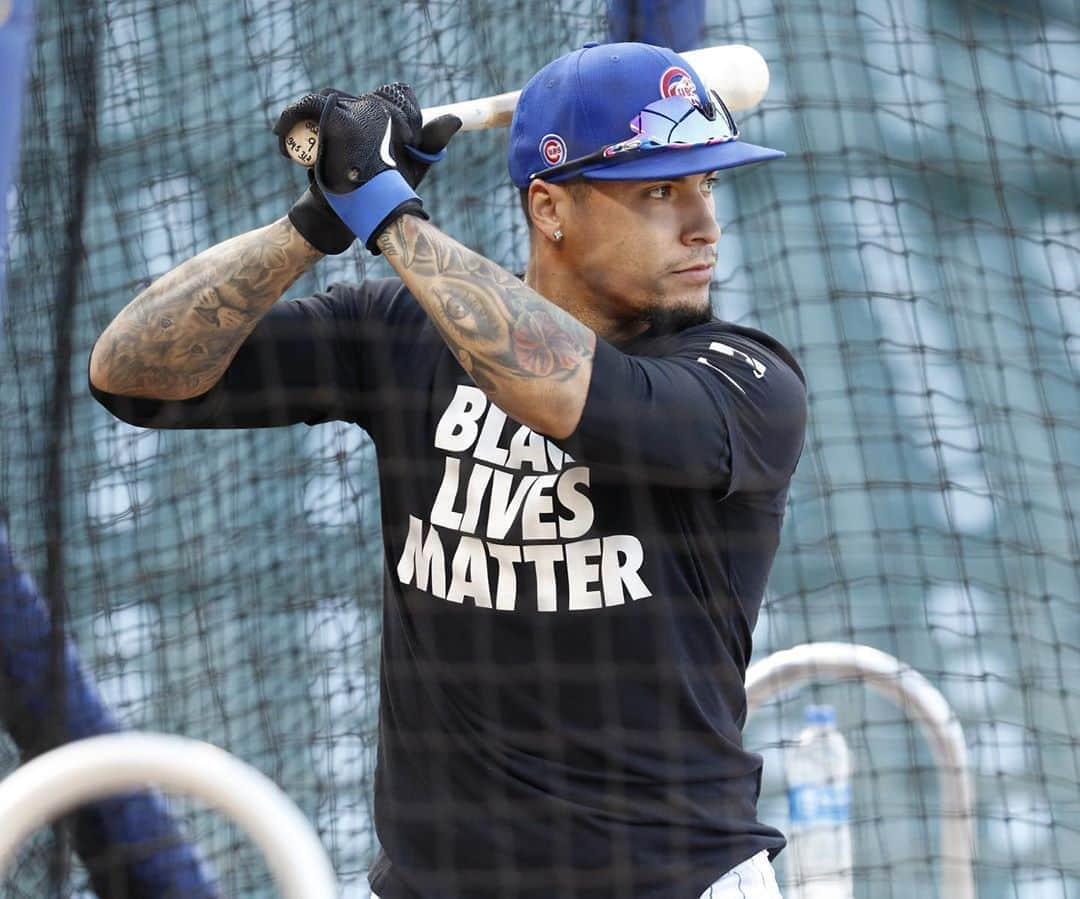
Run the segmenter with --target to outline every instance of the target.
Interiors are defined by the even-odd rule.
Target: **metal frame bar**
[[[969,769],[966,744],[960,723],[942,694],[921,674],[910,666],[885,653],[871,647],[855,644],[824,642],[804,644],[775,653],[748,668],[746,679],[748,714],[786,689],[821,680],[857,680],[892,702],[907,716],[918,722],[939,770],[938,777],[941,805],[942,895],[955,899],[975,899],[973,862],[975,845],[974,818],[974,791]]]

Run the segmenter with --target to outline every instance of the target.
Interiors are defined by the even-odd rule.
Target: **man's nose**
[[[706,196],[698,195],[692,200],[692,206],[688,212],[683,234],[683,242],[687,244],[697,244],[712,245],[718,242],[722,232],[715,216],[715,208],[710,198]]]

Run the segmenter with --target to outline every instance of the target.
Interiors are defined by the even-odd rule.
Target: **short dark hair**
[[[588,180],[582,176],[576,176],[564,182],[560,182],[560,186],[567,188],[575,202],[580,201],[583,197],[589,185]],[[529,204],[528,199],[529,187],[519,189],[520,204],[527,224],[530,229],[533,225],[529,211]]]

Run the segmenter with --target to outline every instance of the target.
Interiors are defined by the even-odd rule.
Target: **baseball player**
[[[806,406],[803,374],[789,352],[768,334],[713,319],[708,291],[720,237],[711,190],[720,170],[784,155],[742,141],[730,113],[680,55],[644,44],[589,45],[549,63],[523,89],[511,128],[508,166],[530,222],[528,270],[520,278],[455,241],[433,225],[415,189],[461,123],[449,116],[423,126],[411,89],[397,83],[357,97],[332,91],[309,95],[285,110],[274,131],[282,137],[300,120],[318,118],[320,146],[310,188],[283,219],[210,248],[159,279],[125,308],[98,339],[89,363],[92,392],[114,415],[148,427],[258,427],[343,420],[364,428],[377,449],[385,559],[380,715],[374,820],[382,849],[369,872],[373,894],[384,899],[687,899],[779,896],[769,860],[784,846],[782,834],[756,819],[762,759],[741,747],[751,635],[778,542],[788,488],[803,442]],[[398,277],[332,286],[310,298],[277,302],[292,282],[327,253],[342,253],[355,239],[386,258]]]

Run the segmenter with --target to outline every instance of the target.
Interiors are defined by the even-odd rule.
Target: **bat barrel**
[[[758,51],[746,45],[734,44],[689,51],[681,54],[693,67],[705,85],[718,93],[732,113],[753,109],[762,101],[768,89],[770,79],[768,65]]]

